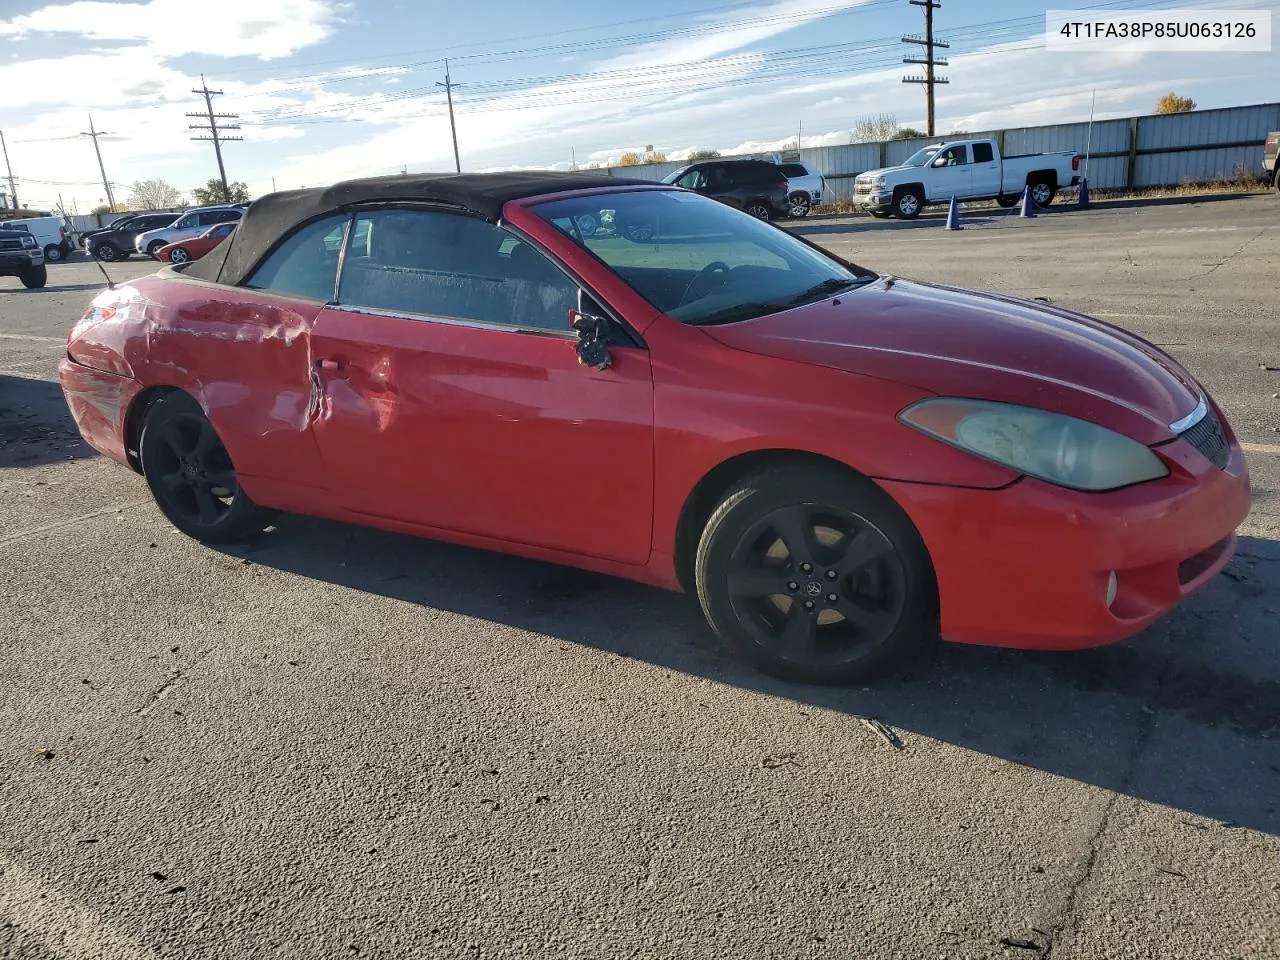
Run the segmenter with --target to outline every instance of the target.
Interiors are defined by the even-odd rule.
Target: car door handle
[[[346,361],[332,358],[322,358],[316,362],[317,368],[323,371],[330,372],[341,372],[346,366]]]

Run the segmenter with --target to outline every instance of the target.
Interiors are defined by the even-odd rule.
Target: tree
[[[659,151],[650,151],[644,159],[644,163],[659,163],[666,162],[667,158],[666,154]]]
[[[644,162],[640,154],[633,152],[627,152],[622,155],[618,162],[618,166],[625,167],[638,165]]]
[[[1174,114],[1194,111],[1196,107],[1195,101],[1190,98],[1178,96],[1172,91],[1160,98],[1154,109],[1154,114]]]
[[[687,158],[688,162],[693,162],[717,158],[721,155],[719,151],[712,149],[705,149],[701,150],[696,150],[690,153]]]
[[[850,134],[850,143],[876,142],[892,139],[899,128],[896,117],[891,114],[883,113],[877,116],[860,118],[854,124]]]
[[[229,191],[224,189],[221,179],[210,179],[204,187],[197,187],[192,190],[193,197],[197,204],[202,206],[215,204],[236,203],[247,203],[251,199],[247,186],[244,182],[233,182],[229,184]]]
[[[136,210],[158,210],[175,206],[179,203],[181,196],[178,190],[160,178],[154,178],[143,181],[134,181],[128,200],[129,207]]]
[[[904,127],[898,129],[892,136],[891,140],[902,140],[922,138],[928,137],[926,133],[917,129],[908,127]]]

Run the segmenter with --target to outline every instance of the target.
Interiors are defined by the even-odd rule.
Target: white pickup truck
[[[854,187],[854,204],[878,217],[895,216],[904,220],[915,219],[926,205],[948,203],[953,197],[958,200],[996,200],[1003,206],[1014,206],[1027,186],[1036,204],[1047,207],[1059,188],[1079,183],[1080,155],[1073,151],[1003,157],[995,140],[949,140],[925,146],[898,166],[869,171],[856,176]]]

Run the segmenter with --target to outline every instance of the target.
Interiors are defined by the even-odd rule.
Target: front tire
[[[727,492],[703,530],[695,560],[695,582],[700,602],[711,628],[759,670],[785,680],[810,683],[848,683],[872,677],[937,634],[937,588],[929,555],[915,528],[898,506],[873,482],[835,468],[805,467],[766,470],[749,476]]]
[[[114,245],[109,243],[104,242],[97,245],[92,252],[95,257],[101,261],[106,262],[113,262],[120,258],[120,253]]]
[[[50,263],[60,262],[65,258],[64,253],[60,245],[51,244],[44,248],[44,253],[46,261]]]
[[[24,268],[19,274],[19,278],[25,288],[30,289],[39,289],[45,287],[47,280],[47,268],[43,265]]]
[[[797,191],[788,198],[790,216],[794,218],[803,218],[807,216],[811,209],[811,201],[809,196],[803,192]]]
[[[139,447],[142,470],[159,509],[179,531],[205,543],[227,543],[246,539],[262,531],[273,521],[275,514],[258,506],[240,486],[228,452],[198,403],[191,396],[175,390],[154,403],[147,412]]]
[[[184,264],[191,260],[190,254],[182,247],[175,247],[169,254],[169,262],[172,264]]]
[[[912,220],[918,217],[924,205],[924,199],[920,191],[916,188],[908,188],[899,192],[894,198],[891,211],[899,218],[903,220]]]

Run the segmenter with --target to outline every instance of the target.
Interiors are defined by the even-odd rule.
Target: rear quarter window
[[[797,178],[809,175],[807,170],[802,164],[784,164],[781,169],[784,175],[788,178]]]

